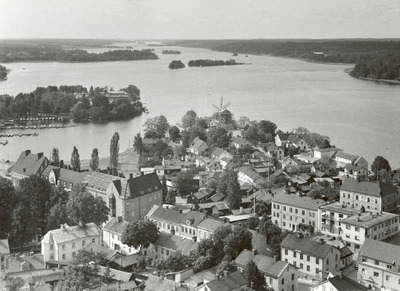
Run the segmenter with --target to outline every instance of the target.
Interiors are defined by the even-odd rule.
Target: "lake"
[[[255,120],[267,119],[275,122],[279,128],[285,131],[301,126],[331,137],[332,143],[347,153],[362,155],[371,163],[378,154],[388,159],[393,168],[400,166],[400,133],[398,127],[400,123],[400,87],[386,84],[359,80],[348,76],[344,71],[349,65],[332,65],[311,63],[298,60],[263,56],[241,55],[234,57],[228,53],[210,51],[205,49],[169,47],[152,47],[159,56],[159,60],[90,63],[54,63],[50,62],[20,63],[10,63],[5,65],[11,70],[7,81],[0,82],[0,94],[8,94],[15,95],[21,92],[30,92],[39,86],[58,85],[109,86],[116,90],[132,84],[140,88],[142,100],[150,112],[132,120],[102,124],[89,123],[70,128],[35,130],[16,130],[7,132],[38,132],[39,136],[7,138],[9,142],[6,146],[0,145],[0,158],[15,161],[23,150],[30,149],[34,152],[43,152],[49,156],[51,149],[56,146],[59,150],[61,158],[69,162],[73,146],[78,148],[81,159],[89,159],[93,148],[98,147],[100,156],[109,156],[110,139],[115,131],[119,131],[121,151],[132,145],[133,137],[143,130],[142,126],[146,119],[164,114],[172,125],[176,124],[188,110],[193,109],[200,116],[211,116],[215,111],[212,104],[219,105],[221,95],[231,104],[228,108],[236,119],[243,115]],[[181,60],[186,64],[191,59],[234,59],[238,62],[245,62],[245,65],[212,67],[199,67],[169,70],[167,65],[173,60]],[[182,55],[162,55],[161,51],[166,49],[176,49],[182,51]],[[88,51],[97,52],[104,51],[104,49],[92,49]],[[140,50],[143,46],[134,48]]]

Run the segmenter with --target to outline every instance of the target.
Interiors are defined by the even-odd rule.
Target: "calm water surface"
[[[300,125],[306,127],[310,130],[330,136],[334,144],[349,153],[362,155],[371,163],[375,156],[381,155],[387,158],[393,167],[400,167],[400,132],[398,128],[400,121],[400,86],[396,86],[358,80],[350,77],[343,71],[351,65],[335,65],[315,64],[297,60],[262,56],[240,55],[234,58],[231,54],[193,48],[153,47],[161,59],[156,60],[121,62],[87,63],[11,63],[6,66],[12,70],[7,81],[0,82],[0,94],[10,94],[15,95],[21,92],[32,92],[37,86],[60,85],[108,86],[117,89],[133,84],[140,88],[142,100],[151,113],[128,121],[103,124],[81,124],[77,127],[61,129],[40,130],[38,137],[20,137],[8,138],[9,144],[5,146],[0,146],[0,159],[16,160],[21,151],[29,148],[34,152],[43,152],[48,155],[53,147],[59,147],[61,158],[69,161],[73,146],[77,146],[82,159],[88,159],[93,148],[97,147],[101,156],[108,156],[111,136],[117,130],[120,135],[120,149],[123,150],[131,145],[133,137],[139,132],[143,130],[142,125],[147,118],[164,114],[171,124],[178,123],[187,110],[194,109],[199,116],[211,116],[214,112],[212,104],[219,104],[220,96],[224,96],[224,100],[231,102],[229,109],[234,113],[235,119],[245,115],[254,120],[267,119],[273,121],[283,130],[290,130]],[[186,65],[189,60],[206,58],[227,60],[232,58],[248,64],[241,66],[229,66],[202,68],[186,68],[178,70],[169,70],[168,65],[171,61],[181,59]],[[161,55],[163,49],[179,49],[182,55]],[[35,130],[18,130],[14,132],[32,132]],[[97,52],[102,49],[90,49]]]

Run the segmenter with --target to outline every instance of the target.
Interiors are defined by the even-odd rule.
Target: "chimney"
[[[119,216],[117,217],[118,223],[121,222],[122,222],[122,216]]]
[[[322,237],[320,240],[320,244],[323,245],[325,244],[325,241]]]
[[[80,220],[78,224],[79,224],[80,227],[83,227],[84,225],[82,221]]]
[[[60,168],[64,168],[64,161],[62,160],[60,160],[59,165]]]
[[[43,152],[37,154],[38,158],[38,160],[42,158],[43,156]]]
[[[257,249],[252,249],[252,252],[254,256],[258,254],[258,253]]]
[[[276,255],[273,256],[273,261],[274,263],[277,262],[278,256]]]
[[[194,243],[197,242],[197,236],[193,236],[192,239],[193,237],[193,241]]]
[[[179,213],[183,213],[182,208],[181,210],[180,208]]]
[[[130,173],[129,175],[129,179],[133,179],[133,173]]]
[[[28,156],[31,152],[31,150],[26,150],[25,152],[25,156]]]

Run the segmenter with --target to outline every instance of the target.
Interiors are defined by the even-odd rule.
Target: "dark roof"
[[[241,145],[250,145],[252,144],[248,141],[242,138],[236,137],[232,137],[231,139],[231,143],[233,143]]]
[[[394,262],[398,265],[400,264],[400,246],[395,245],[375,240],[369,239],[367,238],[361,248],[359,252],[359,259],[361,255],[369,258],[374,259],[385,262],[390,264]]]
[[[102,228],[108,231],[122,235],[129,223],[128,222],[123,220],[119,222],[117,218],[111,218]]]
[[[193,242],[193,240],[182,238],[178,236],[169,234],[168,233],[160,232],[159,238],[157,240],[155,244],[156,245],[163,247],[175,252],[175,251],[179,251],[183,254],[189,255],[188,254],[193,250],[197,250],[198,244],[197,242]]]
[[[113,260],[114,258],[119,256],[119,254],[117,251],[111,250],[110,249],[99,245],[94,243],[90,243],[83,248],[86,250],[90,250],[96,253],[101,253],[99,252],[106,254],[106,256],[105,258],[109,261]]]
[[[147,215],[148,218],[153,219],[157,219],[171,223],[183,224],[187,224],[189,223],[193,226],[197,226],[201,221],[205,219],[206,215],[206,214],[196,211],[190,211],[187,213],[181,213],[177,211],[163,208],[164,207],[159,207],[152,212],[149,211]]]
[[[122,256],[113,260],[113,264],[114,263],[123,268],[125,268],[133,265],[138,263],[143,254],[139,252],[139,253],[132,254],[127,256]]]
[[[274,259],[271,257],[265,255],[255,254],[251,251],[244,249],[238,256],[235,260],[235,263],[240,266],[245,267],[252,259],[258,268],[261,272],[266,273],[268,272],[268,267],[272,264],[274,263]]]
[[[207,218],[200,222],[200,224],[196,227],[211,231],[215,231],[218,227],[223,225],[224,224],[222,221],[212,218]]]
[[[350,154],[349,154],[342,152],[338,152],[336,155],[337,158],[341,158],[343,159],[350,160],[351,162],[355,161],[358,157],[358,156]]]
[[[340,275],[342,276],[337,276],[330,278],[326,279],[339,291],[354,291],[369,290],[370,288],[363,285],[359,283],[344,275]]]
[[[207,143],[204,141],[198,138],[195,138],[192,143],[190,147],[193,151],[199,151],[197,152],[205,151],[209,147]]]
[[[10,170],[10,171],[27,176],[34,175],[38,174],[41,166],[43,162],[47,161],[47,158],[41,153],[37,154],[33,154],[28,150],[21,153],[18,159],[14,165]]]
[[[162,189],[162,186],[158,177],[156,173],[152,173],[148,174],[137,177],[132,178],[127,180],[127,185],[122,196],[133,198],[152,193],[154,192]]]
[[[305,238],[300,238],[293,234],[288,234],[286,238],[282,241],[281,246],[283,248],[299,251],[299,252],[323,259],[328,255],[330,251],[334,246],[327,244],[322,244],[313,240]]]
[[[247,281],[243,275],[238,271],[232,273],[225,277],[220,278],[206,283],[207,286],[210,291],[225,291],[234,290],[238,288],[247,284]]]
[[[363,181],[359,182],[355,179],[346,179],[343,183],[340,190],[348,191],[365,194],[367,195],[379,197],[396,192],[397,192],[397,190],[395,186],[390,182],[382,183],[384,182],[373,182]]]

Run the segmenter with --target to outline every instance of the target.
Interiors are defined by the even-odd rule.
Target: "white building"
[[[79,250],[84,248],[87,244],[91,243],[100,244],[100,232],[98,227],[93,223],[89,223],[84,226],[69,226],[66,224],[61,225],[59,229],[48,231],[41,241],[41,252],[44,258],[44,262],[46,263],[68,262],[73,260]]]
[[[122,235],[129,223],[127,221],[123,221],[121,216],[117,218],[111,218],[102,228],[102,244],[107,247],[113,250],[121,252],[123,254],[128,255],[133,254],[138,252],[138,250],[134,248],[122,243]]]

